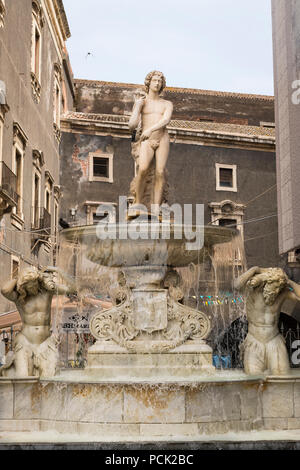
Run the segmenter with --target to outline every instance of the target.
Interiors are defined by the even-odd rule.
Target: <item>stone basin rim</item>
[[[117,241],[126,242],[130,241],[135,243],[140,243],[160,241],[168,242],[169,240],[173,242],[185,242],[189,240],[183,236],[181,239],[175,239],[173,235],[177,232],[184,233],[185,230],[191,230],[195,233],[198,229],[199,232],[204,231],[204,246],[225,243],[230,241],[238,235],[239,231],[233,228],[208,225],[168,224],[160,223],[144,222],[135,224],[139,226],[141,234],[149,231],[149,227],[159,227],[159,234],[162,235],[162,229],[169,226],[170,228],[170,240],[159,237],[158,239],[145,239],[139,238],[135,240],[129,238],[125,239],[116,238]],[[110,240],[109,239],[103,240],[97,237],[97,225],[92,225],[76,226],[61,230],[60,234],[68,241],[71,242],[81,241],[83,237],[95,238],[98,242]],[[107,225],[107,233],[110,234],[117,233],[117,235],[126,228],[135,226],[134,221],[129,224],[125,223],[113,223]]]

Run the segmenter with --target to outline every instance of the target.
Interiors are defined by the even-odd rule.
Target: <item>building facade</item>
[[[71,226],[96,224],[101,218],[96,210],[102,202],[117,209],[111,222],[118,221],[119,196],[129,196],[129,188],[136,171],[131,152],[132,135],[129,130],[128,123],[136,92],[143,89],[142,85],[82,80],[73,80],[65,43],[70,34],[62,0],[0,0],[0,262],[3,267],[0,274],[0,286],[8,278],[16,276],[19,270],[29,265],[37,266],[55,264],[58,244],[58,220]],[[167,168],[169,175],[169,204],[204,204],[204,224],[236,227],[240,232],[245,251],[247,266],[287,266],[281,257],[278,248],[274,98],[266,96],[167,87],[162,96],[174,104],[172,120],[168,127],[171,143]],[[15,306],[0,296],[0,330],[20,322]],[[70,299],[68,306],[72,316],[78,307]],[[14,41],[17,24],[20,40]],[[234,261],[239,265],[240,260],[238,255]],[[298,174],[294,165],[290,170]]]
[[[299,209],[300,191],[300,171],[299,160],[300,146],[299,137],[300,115],[300,6],[297,0],[286,1],[282,0],[272,0],[274,67],[275,101],[276,117],[277,163],[278,207],[279,239],[279,250],[282,254],[297,250],[300,246],[300,213]],[[297,254],[290,253],[290,259],[296,261]]]
[[[70,34],[62,0],[20,0],[8,1],[0,0],[0,207],[2,207],[0,233],[0,285],[10,278],[17,276],[18,271],[30,265],[42,266],[55,264],[58,218],[61,193],[59,178],[59,169],[60,163],[59,146],[61,137],[60,124],[60,114],[72,108],[74,95],[71,70],[65,46],[65,42]],[[19,318],[15,312],[15,306],[0,295],[1,328],[19,322]]]

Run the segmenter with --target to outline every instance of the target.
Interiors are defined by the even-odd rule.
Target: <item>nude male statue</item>
[[[279,375],[288,374],[290,369],[288,355],[284,339],[279,332],[278,324],[282,304],[287,299],[300,300],[300,285],[288,279],[283,270],[278,268],[265,268],[253,267],[240,276],[236,283],[237,288],[245,291],[246,297],[246,310],[248,321],[248,334],[242,346],[244,354],[244,368],[246,373],[250,375],[254,375],[262,373],[267,370],[274,375]]]
[[[6,298],[15,303],[22,320],[22,330],[16,335],[13,346],[13,356],[0,370],[0,375],[17,377],[32,376],[45,376],[50,377],[55,375],[58,363],[58,339],[55,335],[51,334],[51,305],[52,299],[55,294],[61,295],[75,293],[75,287],[73,281],[57,268],[53,267],[48,267],[40,270],[32,266],[21,272],[17,279],[10,280],[2,287],[1,292]],[[58,271],[70,285],[63,285],[58,283],[57,276]]]
[[[160,72],[156,71],[152,71],[145,77],[145,83],[147,95],[136,99],[131,117],[129,121],[129,127],[131,131],[135,131],[141,119],[142,131],[139,143],[140,143],[138,165],[139,165],[138,172],[135,182],[135,205],[142,204],[145,187],[145,178],[149,167],[154,157],[154,155],[156,159],[155,182],[154,187],[154,197],[153,204],[160,206],[162,201],[162,197],[164,182],[164,173],[169,152],[169,136],[166,127],[170,122],[173,110],[173,106],[171,102],[161,98],[160,95],[166,85],[166,81],[164,75]]]

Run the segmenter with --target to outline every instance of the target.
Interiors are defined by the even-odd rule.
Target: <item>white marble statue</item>
[[[282,269],[278,268],[265,268],[253,267],[240,276],[236,283],[237,288],[244,291],[246,299],[246,310],[248,321],[248,334],[242,346],[244,358],[244,368],[246,373],[250,375],[255,375],[263,373],[266,371],[273,375],[281,375],[288,374],[290,369],[288,355],[284,339],[279,331],[278,324],[282,304],[286,299],[300,300],[300,286],[289,279]]]
[[[17,279],[10,280],[2,287],[1,292],[6,298],[15,303],[22,320],[22,329],[16,336],[14,340],[12,356],[7,358],[7,362],[0,370],[0,375],[14,377],[39,376],[50,377],[55,375],[58,365],[58,345],[59,341],[57,336],[51,333],[51,305],[52,299],[55,294],[62,295],[75,293],[75,287],[73,281],[58,269],[54,267],[50,267],[39,270],[32,266],[21,272]],[[58,282],[58,272],[68,283],[68,285],[63,285]]]
[[[170,121],[172,116],[173,106],[171,102],[161,98],[160,95],[166,85],[166,81],[164,76],[161,72],[153,71],[146,76],[145,80],[146,94],[138,96],[135,102],[129,122],[129,127],[132,132],[140,125],[141,127],[137,142],[133,146],[133,154],[137,162],[138,173],[131,186],[131,191],[134,197],[136,207],[140,204],[144,204],[150,209],[149,205],[154,204],[158,207],[162,203],[166,180],[165,172],[169,151],[170,142],[168,132],[166,128]],[[155,169],[153,163],[154,157],[155,155]]]

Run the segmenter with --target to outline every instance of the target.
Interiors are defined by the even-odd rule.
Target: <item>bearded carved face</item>
[[[38,294],[39,290],[39,281],[37,280],[31,280],[26,283],[25,286],[24,286],[29,295],[30,295],[34,296]]]
[[[282,282],[278,281],[272,281],[270,282],[266,282],[266,283],[263,290],[263,296],[266,304],[269,305],[273,305],[281,291],[283,290],[284,286]]]

